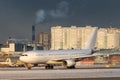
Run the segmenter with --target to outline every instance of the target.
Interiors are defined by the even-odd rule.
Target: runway
[[[16,79],[46,79],[44,80],[49,79],[60,79],[64,80],[62,79],[68,80],[66,79],[73,80],[73,79],[76,80],[81,78],[83,80],[84,80],[85,79],[84,78],[88,78],[86,79],[85,80],[89,79],[87,80],[90,80],[91,77],[92,79],[93,80],[93,78],[98,78],[100,79],[98,80],[103,80],[99,78],[110,78],[109,79],[109,80],[113,78],[117,78],[115,79],[117,80],[118,77],[120,77],[120,69],[118,65],[118,67],[110,68],[107,69],[98,67],[77,67],[77,69],[67,69],[63,67],[55,67],[55,69],[51,70],[45,70],[44,67],[35,67],[31,69],[33,70],[28,70],[25,68],[24,67],[20,68],[0,68],[0,79],[11,79],[9,80],[13,79],[11,80]]]

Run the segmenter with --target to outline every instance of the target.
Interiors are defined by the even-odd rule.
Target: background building
[[[98,30],[97,43],[97,47],[100,49],[119,49],[120,47],[120,29],[116,28],[101,28]]]
[[[50,37],[50,33],[42,32],[41,31],[38,35],[38,42],[40,45],[41,47],[42,45],[44,50],[49,50],[50,49],[51,41],[50,43],[51,38]]]
[[[86,34],[91,34],[93,28],[90,26],[83,27],[79,27],[73,26],[69,27],[55,26],[57,27],[52,27],[51,30],[51,49],[55,50],[58,49],[72,49],[70,48],[78,49],[79,47],[79,49],[84,47],[86,43],[87,39],[88,41],[89,35]]]
[[[41,44],[33,43],[29,43],[28,40],[24,39],[21,39],[9,38],[4,46],[2,46],[1,51],[2,53],[9,54],[20,54],[26,51],[37,50],[43,50],[42,46],[39,45]]]
[[[104,28],[100,28],[98,31],[97,35],[97,39],[96,44],[97,42],[97,48],[102,49],[108,48],[107,47],[107,34],[108,30]]]
[[[116,33],[118,32],[114,33],[107,33],[107,49],[119,49],[120,47],[120,33]]]
[[[21,39],[9,38],[6,43],[6,45],[1,48],[1,52],[8,54],[12,54],[16,52],[16,53],[20,53],[24,51],[25,44],[29,41],[26,39]]]
[[[93,27],[91,26],[79,27],[73,26],[69,27],[55,26],[57,27],[52,27],[51,30],[51,48],[52,50],[63,49],[69,49],[73,48],[76,49],[80,48],[84,48],[89,38],[89,37],[93,30]],[[120,47],[120,29],[114,28],[100,28],[98,31],[97,37],[96,46],[98,49],[117,49],[115,48],[119,49]]]

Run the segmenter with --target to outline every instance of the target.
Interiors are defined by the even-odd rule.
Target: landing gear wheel
[[[28,70],[31,70],[32,67],[27,67]]]
[[[67,67],[67,69],[75,69],[75,66],[69,66],[71,67]]]
[[[24,64],[25,67],[29,70],[31,70],[32,66],[32,64]]]
[[[46,64],[45,69],[53,69],[54,68],[53,65],[47,65]]]

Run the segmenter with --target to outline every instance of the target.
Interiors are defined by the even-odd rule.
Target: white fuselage
[[[60,60],[66,60],[73,59],[73,60],[77,58],[81,59],[79,58],[81,58],[90,56],[91,52],[92,51],[87,49],[83,49],[81,50],[45,50],[41,51],[43,50],[35,51],[29,51],[24,53],[20,58],[20,60],[24,62],[25,63],[41,64],[45,64],[49,62],[49,61]]]

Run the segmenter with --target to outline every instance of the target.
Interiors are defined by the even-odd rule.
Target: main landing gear
[[[49,64],[45,66],[45,69],[53,69],[54,67],[55,66]]]
[[[69,66],[71,67],[67,67],[67,69],[75,69],[75,66]]]

